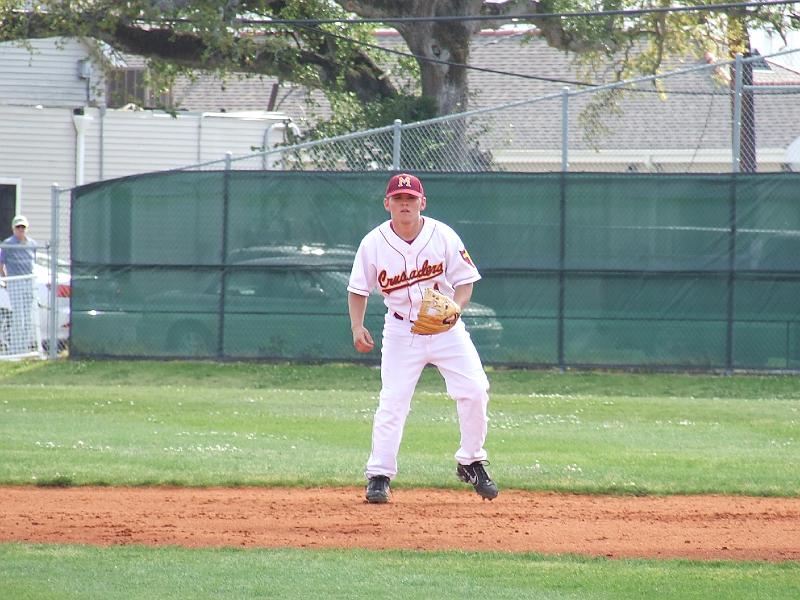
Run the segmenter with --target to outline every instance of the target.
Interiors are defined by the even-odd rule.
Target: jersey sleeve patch
[[[465,247],[465,249],[459,251],[460,254],[463,260],[468,264],[474,268],[475,268],[475,266],[468,252]]]

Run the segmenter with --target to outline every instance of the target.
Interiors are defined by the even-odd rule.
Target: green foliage
[[[301,139],[286,140],[288,144],[388,126],[397,118],[408,124],[440,115],[447,97],[469,98],[464,82],[459,90],[445,77],[427,78],[426,96],[420,93],[421,66],[413,57],[390,55],[372,47],[374,24],[337,23],[288,26],[271,24],[271,19],[339,19],[353,16],[350,9],[367,16],[396,16],[390,11],[401,10],[400,16],[414,15],[414,7],[374,2],[353,3],[321,0],[233,3],[222,0],[191,2],[132,0],[123,4],[108,0],[80,3],[45,0],[32,9],[25,0],[5,0],[0,6],[0,41],[55,35],[96,38],[121,50],[144,55],[149,61],[148,85],[156,92],[156,107],[175,112],[178,106],[160,105],[177,76],[200,70],[218,75],[223,81],[233,74],[266,75],[324,92],[333,113],[329,118],[315,118]],[[743,10],[648,13],[632,16],[582,17],[533,19],[551,46],[574,52],[584,76],[607,82],[662,72],[671,61],[705,57],[720,58],[749,50],[749,30],[766,26],[782,35],[800,22],[793,18],[789,4]],[[438,132],[421,134],[412,146],[404,145],[403,167],[417,170],[439,170],[444,164],[470,171],[494,168],[492,154],[480,148],[480,132],[466,124],[442,127]],[[309,151],[311,161],[320,169],[386,169],[392,165],[392,146],[369,145],[358,149],[331,147]],[[586,140],[597,147],[607,128],[603,119],[618,110],[624,92],[596,94],[581,116]],[[544,0],[535,5],[539,12],[565,12],[651,8],[654,3],[643,0]],[[285,157],[285,168],[307,168],[307,156]],[[438,38],[458,45],[461,36],[448,36],[447,25],[438,26]],[[451,55],[468,56],[467,48],[452,47]],[[655,90],[664,93],[660,81],[654,81]],[[702,4],[697,0],[687,0],[683,5]],[[671,5],[665,0],[655,4],[664,7]],[[461,30],[457,23],[450,32]]]
[[[376,86],[382,74],[370,49],[361,44],[370,40],[373,25],[330,25],[287,27],[270,25],[270,19],[342,18],[349,16],[338,4],[324,0],[289,0],[285,2],[249,3],[245,6],[220,0],[187,3],[182,2],[139,0],[123,3],[104,0],[88,3],[66,3],[55,0],[44,0],[31,11],[30,4],[21,0],[8,0],[0,4],[0,41],[50,36],[78,36],[97,39],[121,51],[142,55],[148,59],[150,70],[150,83],[159,88],[169,87],[177,74],[200,70],[225,77],[233,73],[266,74],[332,94],[355,93],[378,103],[396,95],[391,84]]]
[[[436,107],[435,100],[427,97],[417,97],[409,95],[400,95],[380,103],[364,104],[360,103],[351,95],[329,95],[333,112],[331,119],[317,122],[310,130],[307,137],[311,139],[320,139],[349,133],[360,130],[377,128],[392,125],[395,119],[399,119],[404,123],[411,123],[436,117]]]
[[[620,107],[620,103],[625,94],[621,88],[613,88],[608,90],[593,94],[591,100],[580,113],[578,118],[583,137],[593,149],[598,150],[601,140],[610,133],[610,129],[606,124],[603,118],[613,115],[621,116],[623,112]]]
[[[615,15],[604,17],[576,17],[561,19],[544,19],[539,23],[546,28],[553,28],[558,32],[562,46],[577,53],[578,60],[601,77],[610,75],[613,82],[643,75],[658,74],[669,59],[683,60],[703,57],[706,52],[717,59],[733,58],[736,52],[749,52],[748,32],[765,27],[784,37],[788,29],[797,29],[799,25],[791,16],[791,9],[788,5],[760,6],[755,9],[645,13],[629,16]],[[640,0],[608,0],[600,4],[584,0],[545,0],[539,3],[539,12],[564,12],[632,10],[678,6],[701,6],[708,3],[690,0],[676,4],[668,1],[652,2]]]
[[[24,0],[4,0],[0,5],[0,41],[50,36],[84,36],[103,41],[122,51],[141,54],[151,60],[151,82],[158,88],[166,88],[178,73],[197,69],[225,76],[232,73],[264,74],[326,92],[337,115],[330,124],[318,124],[310,138],[385,125],[397,118],[410,123],[435,113],[445,91],[444,85],[429,91],[430,98],[419,98],[419,64],[412,58],[391,56],[365,45],[372,42],[374,25],[345,23],[294,26],[272,25],[270,19],[329,19],[353,16],[350,9],[365,16],[413,16],[414,7],[374,2],[351,3],[343,1],[315,0],[234,3],[224,0],[192,2],[137,0],[121,3],[111,0],[84,2],[43,1],[32,4]],[[682,57],[710,51],[719,57],[747,49],[747,30],[765,25],[782,35],[799,22],[791,17],[791,5],[776,5],[743,11],[663,13],[625,17],[545,19],[533,20],[546,31],[545,38],[554,46],[576,52],[588,69],[605,69],[611,62],[614,80],[641,74],[659,72],[668,56]],[[601,3],[584,0],[544,0],[535,5],[539,12],[563,12],[647,8],[654,4],[641,0],[607,0]],[[423,163],[436,164],[435,158]]]

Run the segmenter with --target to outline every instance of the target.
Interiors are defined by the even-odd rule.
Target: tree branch
[[[260,36],[232,36],[223,44],[215,44],[196,30],[179,31],[171,27],[133,23],[120,16],[109,27],[108,13],[103,11],[88,11],[74,17],[72,23],[56,19],[45,13],[15,13],[3,15],[0,39],[20,39],[56,36],[85,36],[105,42],[118,50],[152,59],[159,59],[186,68],[205,70],[226,70],[275,76],[320,89],[336,89],[356,94],[360,102],[371,102],[396,97],[398,92],[370,56],[356,46],[345,48],[345,55],[337,51],[335,41],[318,30],[319,39],[303,39],[299,48],[291,46],[290,38],[285,34],[267,34]],[[307,69],[302,66],[312,66],[316,77]]]
[[[535,9],[536,2],[533,0],[509,0],[503,3],[493,2],[483,2],[480,12],[483,15],[499,16],[508,17],[524,14],[531,14]],[[496,21],[481,21],[481,27],[485,29],[496,29],[503,25],[507,24],[508,20],[500,20]]]

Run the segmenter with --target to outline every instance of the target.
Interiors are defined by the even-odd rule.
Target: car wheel
[[[58,352],[64,352],[68,351],[69,345],[68,340],[58,340],[57,349]],[[45,353],[49,352],[49,340],[43,339],[42,342],[42,347]]]
[[[180,355],[185,356],[208,356],[212,354],[212,343],[210,333],[200,326],[183,324],[172,329],[168,337],[170,341],[170,348]]]

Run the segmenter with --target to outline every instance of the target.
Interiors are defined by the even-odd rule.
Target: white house
[[[134,103],[120,109],[107,108],[110,103],[109,92],[132,92],[145,102],[149,93],[141,81],[142,65],[133,65],[96,42],[76,39],[49,38],[27,41],[27,47],[16,43],[0,43],[0,237],[9,235],[12,215],[21,211],[29,218],[32,237],[44,242],[51,238],[51,186],[55,183],[65,190],[81,184],[138,173],[175,168],[224,158],[227,151],[242,156],[283,141],[289,119],[281,112],[257,110],[229,112],[181,112],[171,115],[162,111],[142,110]],[[62,193],[62,228],[67,226],[67,195]]]

